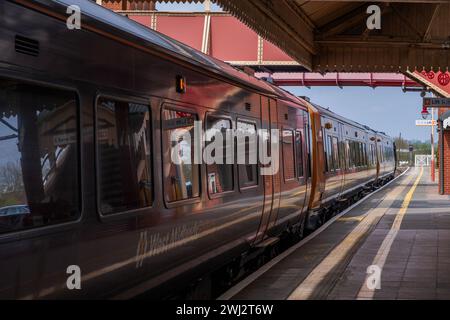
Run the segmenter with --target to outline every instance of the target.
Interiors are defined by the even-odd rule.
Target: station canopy
[[[401,72],[419,70],[446,71],[450,63],[450,0],[399,0],[363,1],[353,0],[341,1],[261,0],[213,0],[258,33],[282,49],[309,70],[323,72]],[[369,29],[366,22],[372,14],[367,12],[369,6],[375,4],[380,8],[381,30]],[[177,2],[201,2],[203,1],[179,0]]]

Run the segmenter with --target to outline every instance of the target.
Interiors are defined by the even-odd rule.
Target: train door
[[[331,119],[323,117],[322,119],[324,130],[323,134],[324,138],[325,167],[325,175],[326,179],[325,190],[323,197],[323,202],[328,202],[336,197],[340,195],[342,188],[342,178],[339,160],[339,150],[338,146],[339,138],[338,131],[339,127],[337,122]]]
[[[270,229],[275,223],[279,200],[280,184],[278,176],[278,172],[274,172],[273,175],[265,175],[261,176],[264,186],[264,201],[263,212],[260,225],[256,237],[255,242],[259,242],[264,239],[268,229]],[[272,137],[270,134],[270,129],[278,129],[276,111],[277,105],[275,100],[261,96],[261,129],[263,129],[260,134],[260,139],[262,139],[262,144],[267,146],[267,152],[269,156],[274,157],[280,155],[271,153],[270,144],[271,146]],[[265,165],[267,168],[269,165]]]
[[[300,221],[303,212],[307,194],[307,187],[306,182],[308,178],[306,167],[307,163],[306,140],[305,129],[307,128],[305,124],[305,112],[296,106],[292,106],[280,101],[277,106],[278,112],[278,123],[280,127],[280,137],[281,139],[279,148],[281,157],[280,162],[279,178],[281,190],[280,199],[276,221],[277,230],[284,228],[288,225],[295,225]]]
[[[303,144],[304,156],[303,158],[305,162],[303,166],[304,168],[304,180],[306,187],[305,201],[303,210],[307,210],[309,200],[311,196],[312,184],[313,159],[312,150],[312,143],[313,145],[312,137],[313,133],[312,128],[310,121],[310,117],[308,111],[303,111],[303,121],[304,125]],[[298,174],[300,180],[302,175]],[[297,150],[297,156],[300,157],[300,156]],[[299,164],[296,165],[299,166]]]

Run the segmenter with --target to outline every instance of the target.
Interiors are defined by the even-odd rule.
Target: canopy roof
[[[347,0],[323,1],[281,0],[213,0],[254,30],[284,50],[307,68],[316,71],[349,71],[382,72],[430,69],[446,69],[450,63],[450,0],[382,0],[376,2],[381,10],[381,30],[369,30],[365,24],[369,16],[367,10],[372,1]],[[180,0],[174,2],[200,2],[202,1]]]

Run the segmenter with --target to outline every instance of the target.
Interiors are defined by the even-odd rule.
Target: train
[[[125,299],[139,297],[167,299],[184,286],[196,298],[210,295],[215,280],[232,281],[249,261],[273,248],[285,237],[302,238],[305,231],[317,228],[340,208],[391,179],[396,173],[396,152],[394,140],[387,135],[339,115],[235,68],[87,0],[7,0],[0,3],[0,194],[0,299]],[[270,175],[260,175],[263,163],[197,164],[195,152],[184,133],[196,131],[194,123],[202,123],[205,129],[235,129],[252,133],[258,140],[260,130],[279,130],[279,151],[271,156],[280,161],[279,170]],[[79,9],[81,20],[80,28],[68,28],[69,7]],[[176,147],[184,160],[177,164],[171,160]]]

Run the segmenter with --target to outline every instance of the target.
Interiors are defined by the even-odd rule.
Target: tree
[[[15,192],[19,191],[23,189],[22,174],[20,163],[18,162],[7,162],[4,166],[0,167],[0,184],[5,186],[9,192]]]

